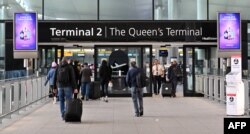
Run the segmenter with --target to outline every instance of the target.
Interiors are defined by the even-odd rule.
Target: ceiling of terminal
[[[79,20],[89,19],[96,20],[97,18],[97,0],[45,0],[45,19],[73,19],[79,18]],[[117,0],[115,3],[114,0],[105,0],[105,3],[101,0],[100,3],[100,16],[104,19],[108,19],[117,18],[117,17],[126,19],[127,18],[133,18],[137,19],[138,16],[142,18],[142,19],[146,17],[151,17],[152,13],[151,9],[152,9],[152,0]],[[6,8],[7,13],[5,18],[12,18],[14,12],[29,11],[35,11],[42,15],[42,0],[0,0],[0,8]]]
[[[40,0],[0,0],[0,8],[2,9],[6,9],[5,12],[6,12],[5,15],[7,15],[3,18],[12,19],[14,11],[15,12],[32,11],[37,11],[40,15],[42,12],[42,5]]]
[[[139,19],[146,20],[152,18],[152,0],[100,0],[100,19],[105,20],[111,20],[116,19],[121,20],[134,19],[138,20]],[[97,0],[45,0],[45,19],[54,19],[52,20],[61,19],[67,19],[90,20],[97,20]],[[4,19],[11,19],[14,12],[29,11],[36,11],[40,14],[39,17],[41,20],[42,8],[42,0],[0,0],[0,9],[7,9]],[[250,0],[209,0],[209,12],[213,15],[209,18],[216,18],[217,12],[218,10],[223,11],[232,11],[249,12],[250,4]],[[167,6],[168,0],[155,0],[156,9],[159,3],[165,3],[164,6]],[[181,3],[187,0],[175,0]],[[244,18],[248,18],[245,14]],[[195,3],[195,0],[191,3]]]

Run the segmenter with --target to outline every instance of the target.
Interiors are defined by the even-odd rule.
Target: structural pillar
[[[207,20],[208,16],[207,18],[207,0],[197,0],[197,20]]]
[[[178,8],[177,4],[178,0],[168,0],[168,18],[169,20],[173,20],[178,19]]]

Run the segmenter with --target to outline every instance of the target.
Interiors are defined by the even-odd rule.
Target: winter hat
[[[52,62],[52,67],[56,67],[57,66],[56,62]]]

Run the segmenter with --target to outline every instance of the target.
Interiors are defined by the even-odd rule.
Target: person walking
[[[56,62],[52,62],[51,68],[48,73],[46,79],[46,81],[44,85],[46,86],[49,81],[50,88],[49,86],[49,97],[50,95],[53,99],[53,104],[56,104],[57,98],[58,97],[57,94],[57,90],[54,90],[54,85],[55,73],[57,65]]]
[[[71,65],[68,64],[68,59],[67,57],[63,57],[62,61],[58,68],[56,69],[54,83],[54,89],[58,88],[58,93],[59,97],[60,105],[61,116],[64,121],[64,117],[65,109],[67,108],[67,104],[65,107],[65,99],[68,100],[72,99],[72,92],[73,92],[77,94],[78,93],[77,86],[75,80],[75,76],[74,71]]]
[[[173,63],[170,67],[168,71],[168,78],[171,83],[172,90],[171,93],[171,97],[176,97],[176,89],[178,80],[178,76],[181,72],[180,68],[177,67],[177,62],[175,61],[173,61]]]
[[[137,86],[136,77],[137,75],[140,71],[136,65],[136,62],[134,61],[131,62],[131,67],[128,72],[126,76],[126,82],[129,87],[130,89],[131,87],[131,94],[134,106],[135,114],[136,117],[143,116],[143,90],[142,88],[138,88]],[[138,103],[139,101],[139,105]]]
[[[88,63],[84,63],[84,65],[81,71],[81,75],[80,73],[81,79],[80,77],[81,83],[81,90],[82,98],[80,99],[84,100],[84,97],[87,102],[89,100],[90,84],[91,80],[92,72],[88,65]]]
[[[158,95],[156,94],[159,94],[161,86],[162,79],[164,76],[164,67],[161,65],[160,65],[158,60],[156,58],[154,61],[154,64],[152,68],[153,77],[154,93],[154,94]]]
[[[105,60],[103,60],[99,71],[101,86],[101,91],[102,89],[101,94],[102,92],[101,96],[102,100],[105,100],[103,101],[108,102],[108,84],[111,80],[111,73],[112,75],[111,69],[108,65],[107,61]]]

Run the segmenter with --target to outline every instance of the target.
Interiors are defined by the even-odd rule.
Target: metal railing
[[[19,114],[20,111],[26,109],[26,107],[38,102],[44,102],[48,101],[49,88],[49,84],[48,83],[46,87],[44,84],[46,79],[46,76],[37,77],[33,76],[31,77],[25,77],[21,78],[4,80],[0,81],[0,124],[4,118],[11,118],[12,113],[13,114]]]
[[[218,102],[224,104],[226,104],[226,84],[225,77],[212,75],[197,75],[195,76],[196,84],[196,92],[198,92],[204,94],[204,97]],[[245,112],[248,116],[250,112],[250,107],[249,103],[250,99],[249,90],[250,80],[243,79],[244,86],[245,92]]]

